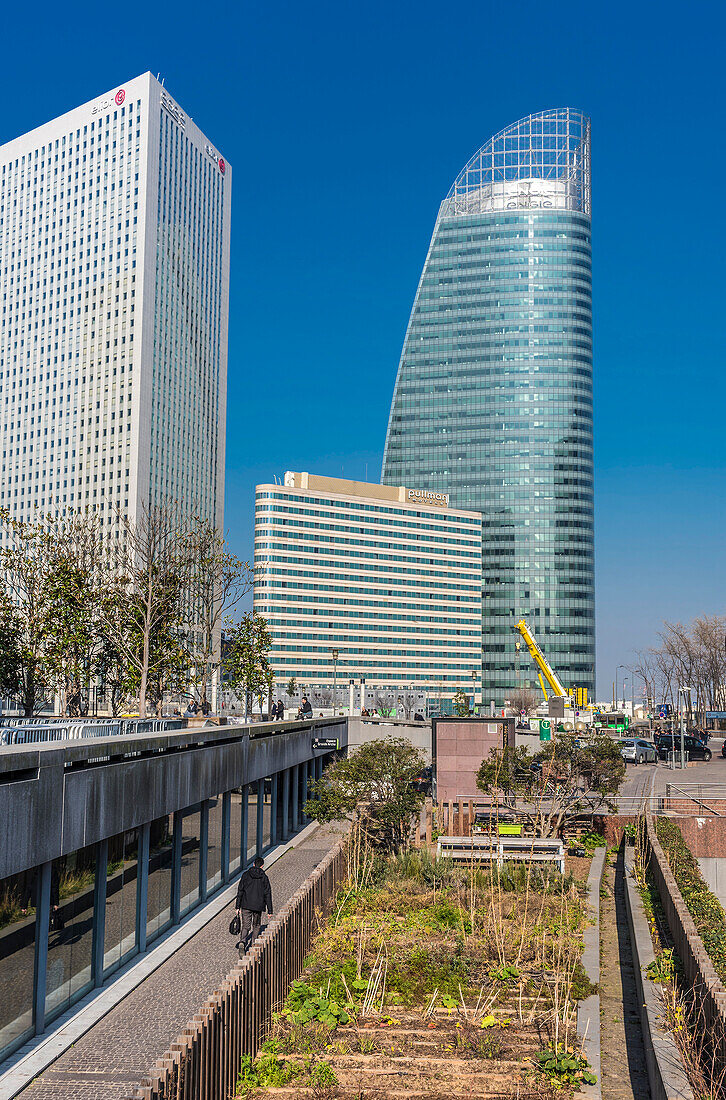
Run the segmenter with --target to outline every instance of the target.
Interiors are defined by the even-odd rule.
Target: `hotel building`
[[[460,688],[470,695],[481,674],[481,516],[475,512],[452,508],[447,494],[324,477],[306,473],[286,473],[283,484],[257,485],[255,507],[254,610],[267,620],[272,637],[271,661],[279,689],[293,676],[301,687],[332,686],[336,673],[338,685],[364,680],[369,696],[410,690],[446,704]]]
[[[222,527],[223,513],[231,183],[231,167],[164,87],[147,72],[0,147],[0,504],[17,520],[31,520],[37,511],[93,510],[111,524],[117,509],[133,518],[147,505],[170,500]]]

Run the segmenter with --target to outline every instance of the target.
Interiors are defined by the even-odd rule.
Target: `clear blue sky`
[[[592,115],[595,309],[598,694],[608,696],[616,664],[631,662],[633,649],[652,643],[661,621],[725,609],[724,366],[724,13],[719,4],[462,2],[375,0],[361,5],[312,1],[191,5],[50,4],[42,0],[31,7],[13,4],[3,12],[0,143],[148,69],[165,77],[167,87],[235,167],[229,369],[226,520],[232,545],[245,558],[251,554],[254,485],[290,468],[378,480],[389,406],[404,331],[438,205],[461,166],[490,135],[523,115],[552,106],[577,105]]]

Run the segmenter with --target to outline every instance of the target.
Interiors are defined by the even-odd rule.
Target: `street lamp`
[[[471,676],[473,683],[473,707],[472,705],[473,714],[476,715],[477,713],[477,702],[476,698],[477,694],[477,685],[478,675],[476,671],[472,671]]]
[[[618,681],[618,673],[619,669],[623,669],[627,667],[623,664],[621,664],[616,667],[615,690],[616,699],[615,700],[615,706],[617,711],[619,708],[619,704]]]
[[[681,709],[680,700],[682,694],[684,698],[684,708],[685,706],[685,698],[686,694],[692,695],[692,689],[689,687],[679,687],[678,692],[679,717],[680,733],[680,749],[681,753],[680,764],[681,769],[685,768],[684,745],[684,740],[685,732],[684,727],[685,723],[684,719],[683,710]]]
[[[627,676],[623,678],[622,686],[623,690],[623,711],[625,711],[626,705],[626,690],[625,686],[629,679]]]
[[[331,651],[334,667],[334,698],[333,702],[334,712],[334,716],[337,716],[337,664],[339,656],[339,649],[332,649]]]

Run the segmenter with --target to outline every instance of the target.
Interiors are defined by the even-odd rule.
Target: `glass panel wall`
[[[184,816],[182,823],[182,835],[180,907],[180,915],[187,913],[199,900],[200,895],[199,886],[199,866],[201,813],[197,811]]]
[[[50,914],[46,987],[46,1021],[63,1011],[92,987],[92,951],[94,912],[94,890],[96,870],[96,850],[94,845],[54,860],[51,869]]]
[[[240,870],[242,863],[242,852],[241,854],[243,805],[242,788],[231,791],[230,800],[230,852],[229,873],[231,877]]]
[[[136,924],[138,873],[138,829],[117,835],[109,840],[106,882],[106,900],[104,942],[104,973],[110,972],[131,956],[137,949]]]
[[[209,800],[207,850],[207,892],[211,893],[221,882],[222,876],[221,872],[222,856],[222,808],[223,798],[221,794],[214,798]]]
[[[33,1033],[33,994],[35,943],[35,914],[36,896],[39,874],[36,869],[0,881],[0,970],[3,992],[0,1002],[0,1054],[6,1054]]]
[[[264,804],[260,809],[263,815],[263,849],[269,848],[271,842],[272,782],[272,778],[266,778],[264,781]],[[278,804],[279,802],[280,789],[278,784]]]
[[[173,853],[172,849],[173,831],[173,814],[154,820],[150,826],[147,914],[147,942],[152,939],[171,924],[171,901]]]

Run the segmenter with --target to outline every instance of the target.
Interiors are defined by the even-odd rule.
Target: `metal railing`
[[[347,877],[346,840],[344,836],[312,873],[254,944],[247,956],[236,965],[219,988],[192,1018],[149,1075],[132,1094],[134,1100],[226,1100],[235,1093],[243,1055],[255,1056],[266,1034],[273,1011],[283,1003],[291,984],[302,972],[304,959],[310,948],[319,916],[327,910],[340,885]]]
[[[0,745],[40,743],[48,741],[167,732],[186,728],[187,723],[185,718],[116,719],[88,718],[12,718],[5,716],[0,719]]]

